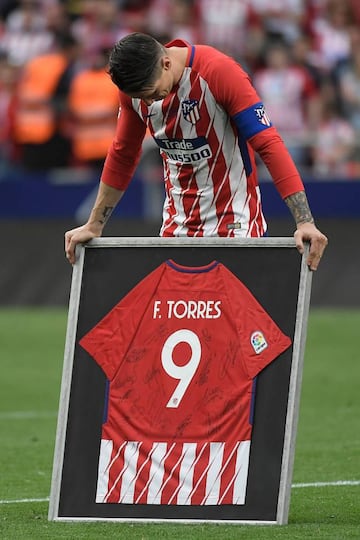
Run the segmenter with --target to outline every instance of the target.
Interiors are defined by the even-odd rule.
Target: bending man
[[[191,236],[260,237],[266,233],[266,222],[263,214],[256,170],[255,153],[259,155],[267,167],[279,193],[289,208],[296,223],[295,240],[300,253],[304,248],[304,241],[310,241],[309,269],[316,270],[328,240],[315,225],[298,170],[244,70],[234,60],[213,48],[205,45],[191,45],[181,40],[176,40],[164,46],[149,35],[133,33],[120,40],[110,53],[109,72],[112,80],[120,92],[120,110],[115,137],[106,157],[95,204],[86,224],[65,233],[65,252],[70,263],[75,263],[75,245],[100,236],[106,223],[130,182],[140,158],[143,139],[148,129],[159,147],[164,164],[165,198],[160,236],[170,237]]]

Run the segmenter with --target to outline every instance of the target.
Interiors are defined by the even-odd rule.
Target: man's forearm
[[[301,223],[314,223],[314,221],[308,202],[306,195],[304,191],[300,191],[289,196],[284,199],[291,212],[297,225]]]
[[[88,221],[89,224],[99,226],[97,227],[103,228],[109,219],[113,211],[117,204],[120,200],[124,192],[114,188],[100,181],[99,186],[97,197],[90,215]]]

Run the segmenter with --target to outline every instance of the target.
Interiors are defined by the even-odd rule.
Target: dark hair
[[[127,35],[115,44],[110,53],[109,62],[109,73],[114,84],[119,88],[126,93],[133,94],[143,91],[151,87],[159,75],[159,60],[164,52],[164,47],[155,39],[152,36],[138,32]]]

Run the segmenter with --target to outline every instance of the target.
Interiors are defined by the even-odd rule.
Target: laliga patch
[[[253,348],[256,354],[260,354],[263,350],[267,348],[268,346],[267,342],[262,332],[260,331],[255,331],[251,336],[250,340]]]

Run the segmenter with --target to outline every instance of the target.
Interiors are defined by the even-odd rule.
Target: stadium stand
[[[0,2],[0,217],[8,259],[0,268],[0,304],[66,304],[70,270],[63,258],[63,232],[82,218],[91,203],[104,154],[79,153],[79,129],[74,129],[74,121],[80,113],[72,92],[72,84],[94,74],[94,68],[104,71],[103,56],[119,38],[132,31],[150,32],[164,43],[178,36],[191,41],[211,44],[232,55],[244,65],[275,116],[290,118],[296,128],[288,135],[286,124],[278,127],[284,138],[288,137],[306,186],[312,208],[331,242],[321,267],[322,278],[314,280],[313,303],[360,305],[356,282],[359,265],[358,254],[353,255],[352,246],[357,244],[356,233],[359,229],[360,153],[360,9],[358,0],[280,0],[275,4],[269,0],[84,0],[20,0]],[[24,78],[44,58],[59,58],[59,45],[72,48],[65,62],[60,62],[52,82],[40,106],[56,119],[57,135],[66,146],[58,146],[57,161],[43,148],[29,154],[19,138],[19,104],[27,100]],[[158,225],[154,216],[160,215],[159,190],[162,181],[156,155],[149,146],[126,196],[105,234],[157,235]],[[260,169],[265,211],[270,221],[270,235],[291,234],[291,222],[265,171]],[[283,66],[270,64],[269,51],[286,52]],[[110,125],[109,111],[115,111],[114,93],[110,90],[107,106],[102,108]],[[285,80],[297,81],[296,96],[290,86],[274,85],[280,76]],[[95,118],[91,127],[103,129],[102,123]]]

